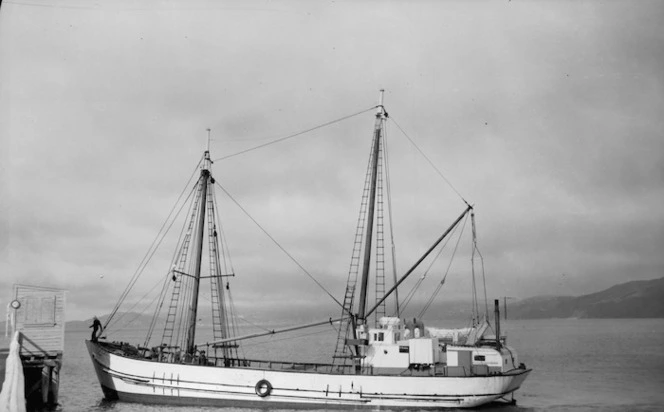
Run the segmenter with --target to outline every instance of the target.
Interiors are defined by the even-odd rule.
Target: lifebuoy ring
[[[258,396],[263,397],[270,395],[273,388],[270,382],[264,379],[258,381],[255,387],[255,391]]]

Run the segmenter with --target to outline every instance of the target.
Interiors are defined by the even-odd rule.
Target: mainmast
[[[374,131],[374,137],[371,170],[371,176],[368,213],[367,216],[367,223],[365,235],[364,255],[359,302],[359,306],[357,318],[360,323],[366,323],[366,318],[365,313],[368,288],[368,278],[370,267],[373,226],[376,198],[376,187],[378,171],[378,160],[382,136],[383,124],[385,117],[385,111],[383,105],[383,98],[384,90],[380,89],[379,103],[376,115],[376,119]]]
[[[193,276],[193,286],[189,312],[187,334],[186,352],[193,356],[195,352],[195,337],[197,316],[199,292],[203,246],[208,187],[211,177],[209,169],[211,164],[209,149],[204,152],[204,159],[198,185],[201,192],[201,200],[199,206],[197,231],[195,235],[196,242],[195,245],[195,266]]]

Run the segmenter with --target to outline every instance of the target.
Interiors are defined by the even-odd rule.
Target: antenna
[[[211,133],[211,129],[207,127],[207,145],[206,150],[204,153],[204,162],[202,166],[202,170],[208,170],[211,168],[212,162],[210,158],[210,151]]]
[[[384,91],[386,91],[384,89],[380,89],[379,96],[379,102],[377,111],[377,115],[383,115],[385,112],[383,104]]]

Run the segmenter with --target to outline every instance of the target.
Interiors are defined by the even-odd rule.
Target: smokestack
[[[497,349],[501,349],[500,334],[500,316],[499,299],[495,299],[494,301],[495,309],[495,327],[496,341],[496,345]]]

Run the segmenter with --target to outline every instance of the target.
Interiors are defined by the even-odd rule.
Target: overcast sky
[[[5,305],[14,282],[68,289],[68,319],[79,319],[110,312],[199,160],[211,127],[214,159],[375,106],[380,88],[386,89],[385,106],[392,120],[387,122],[399,273],[405,271],[465,207],[462,201],[395,126],[403,128],[461,195],[476,206],[479,245],[485,259],[489,297],[591,293],[624,281],[664,277],[664,29],[664,4],[659,1],[174,1],[3,0],[0,12],[0,285],[0,304]],[[373,126],[373,114],[369,112],[316,132],[214,163],[213,175],[274,238],[338,298],[342,300]],[[275,304],[328,305],[336,313],[335,305],[224,196],[219,197],[235,269],[234,296],[240,307]],[[442,299],[462,299],[467,276],[451,274]],[[168,269],[155,268],[145,289]]]

